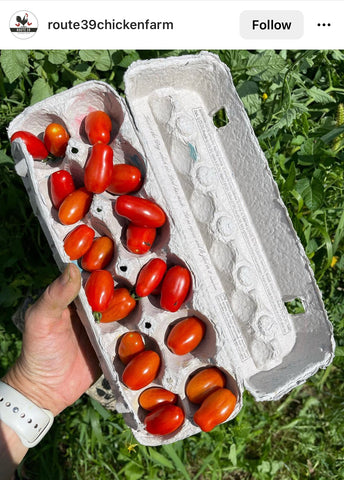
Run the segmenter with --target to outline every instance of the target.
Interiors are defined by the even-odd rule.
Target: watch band
[[[33,447],[39,443],[52,426],[54,419],[53,413],[48,410],[39,407],[15,389],[4,382],[0,381],[0,419],[17,433],[24,445],[29,448]]]

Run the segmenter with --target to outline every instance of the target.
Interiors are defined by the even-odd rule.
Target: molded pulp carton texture
[[[92,110],[105,110],[113,121],[112,141],[115,163],[130,163],[139,167],[145,176],[144,184],[138,195],[155,200],[165,211],[168,218],[150,252],[141,256],[127,252],[123,242],[124,221],[114,214],[115,196],[108,193],[95,195],[89,212],[81,222],[92,226],[98,235],[107,235],[115,240],[116,250],[113,261],[107,268],[118,285],[134,285],[140,268],[150,259],[158,256],[173,264],[186,265],[192,273],[192,288],[182,308],[174,314],[163,310],[153,298],[143,298],[136,309],[124,320],[110,324],[95,324],[83,287],[76,302],[79,313],[100,360],[104,373],[117,399],[117,407],[141,444],[156,445],[177,441],[200,431],[191,419],[196,409],[185,396],[185,386],[191,375],[202,367],[216,365],[225,373],[228,387],[237,395],[237,405],[229,420],[237,415],[242,405],[242,392],[246,388],[259,400],[276,400],[332,361],[334,347],[333,334],[308,260],[292,225],[243,106],[237,94],[228,68],[214,55],[204,52],[198,55],[136,62],[127,71],[125,77],[126,99],[122,98],[107,84],[96,81],[86,82],[29,107],[9,125],[9,137],[17,130],[27,130],[40,136],[50,122],[62,123],[71,135],[65,158],[56,164],[33,161],[21,139],[14,141],[12,147],[17,171],[22,177],[34,210],[40,221],[60,269],[70,261],[63,249],[63,239],[75,226],[62,226],[51,203],[48,190],[48,178],[52,172],[64,168],[71,172],[78,186],[83,183],[83,169],[90,149],[83,127],[83,119]],[[152,436],[145,431],[143,421],[144,415],[138,404],[139,391],[131,391],[120,381],[123,368],[116,354],[118,340],[126,331],[137,330],[144,336],[147,347],[157,351],[161,357],[162,365],[154,385],[160,385],[178,394],[187,419],[178,432],[166,437]],[[165,343],[166,335],[174,321],[193,314],[204,320],[207,328],[205,338],[192,353],[179,357],[170,352]],[[304,314],[289,315],[285,303],[297,298],[303,302]],[[214,126],[213,115],[224,107],[230,122],[221,129]],[[83,282],[90,274],[82,272]]]

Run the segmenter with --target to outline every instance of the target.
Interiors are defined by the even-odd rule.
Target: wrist
[[[1,380],[16,390],[23,395],[29,400],[39,407],[51,411],[55,417],[62,409],[59,409],[56,404],[50,396],[47,388],[30,379],[22,370],[18,362],[10,368],[10,369]]]

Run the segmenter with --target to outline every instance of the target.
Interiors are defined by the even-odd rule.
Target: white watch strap
[[[30,448],[38,444],[48,431],[52,425],[54,420],[54,416],[50,411],[39,407],[15,389],[4,382],[0,381],[0,419],[15,431],[25,446]]]

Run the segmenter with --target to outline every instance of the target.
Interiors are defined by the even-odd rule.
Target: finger
[[[75,298],[79,292],[81,284],[81,277],[80,272],[76,265],[72,264],[68,264],[62,275],[57,278],[54,282],[49,285],[43,294],[33,306],[31,307],[29,312],[30,316],[38,316],[41,318],[57,319],[61,317],[62,313]]]

